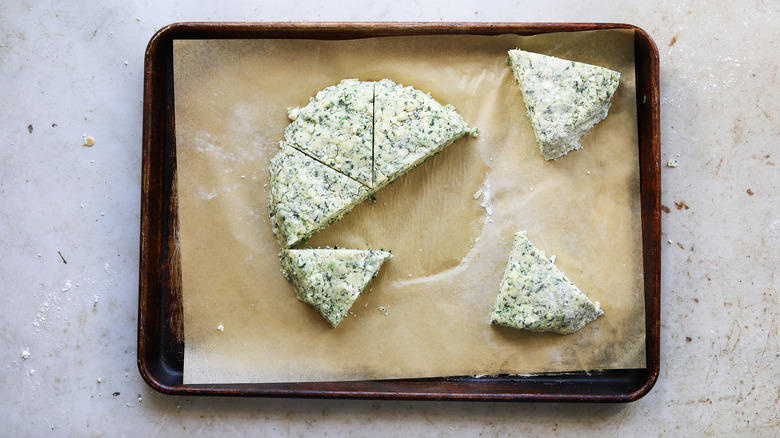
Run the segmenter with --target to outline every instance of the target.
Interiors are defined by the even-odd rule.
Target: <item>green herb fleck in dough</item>
[[[540,151],[546,160],[558,158],[573,150],[581,148],[580,139],[596,124],[607,116],[611,105],[611,100],[619,84],[620,73],[603,67],[571,61],[517,49],[509,51],[508,61],[519,84],[529,119],[537,140]]]
[[[334,327],[338,326],[366,286],[378,272],[382,264],[392,256],[390,252],[382,251],[346,249],[294,249],[281,251],[280,257],[285,277],[293,283],[298,299],[313,306]]]
[[[514,237],[514,242],[494,306],[491,316],[491,323],[531,331],[567,334],[578,331],[586,324],[594,320],[603,314],[599,302],[593,302],[583,293],[539,250],[529,241],[525,231],[518,231]]]

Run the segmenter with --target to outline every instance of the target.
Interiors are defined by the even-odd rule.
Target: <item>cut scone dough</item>
[[[271,180],[268,205],[273,231],[283,248],[289,248],[331,223],[389,183],[469,132],[476,137],[476,129],[470,131],[462,117],[449,105],[443,106],[424,93],[411,87],[403,87],[387,79],[377,82],[366,82],[355,79],[344,79],[339,84],[322,89],[305,107],[287,110],[292,122],[286,127],[282,151],[273,158],[270,166]]]
[[[368,197],[369,193],[366,187],[354,180],[287,145],[282,142],[281,149],[271,161],[269,168],[271,174],[268,206],[272,230],[283,248],[289,248],[338,219]]]
[[[285,130],[285,142],[323,163],[369,187],[372,183],[373,154],[372,149],[374,97],[374,82],[361,82],[357,79],[344,79],[338,84],[322,89],[305,107],[288,109],[288,115],[292,121]]]
[[[517,49],[509,51],[508,61],[519,84],[529,119],[536,137],[541,152],[546,160],[551,160],[562,156],[572,150],[581,148],[580,138],[599,122],[607,116],[613,96],[619,84],[620,73],[603,67],[571,61]]]
[[[374,190],[383,187],[470,132],[468,125],[452,105],[444,106],[437,102],[429,95],[410,86],[404,87],[388,79],[384,79],[376,83],[374,119]]]
[[[525,231],[518,231],[514,236],[514,242],[494,306],[491,316],[491,323],[538,332],[551,332],[563,334],[573,333],[603,314],[598,302],[593,302],[572,283],[546,256],[529,241]]]
[[[390,252],[384,251],[345,249],[303,249],[299,250],[283,250],[280,255],[284,275],[294,286],[298,299],[315,307],[320,314],[334,327],[340,323],[356,300],[372,278],[376,276],[382,264],[392,256]]]

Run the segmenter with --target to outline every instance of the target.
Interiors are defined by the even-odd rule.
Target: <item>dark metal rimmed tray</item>
[[[167,394],[202,395],[374,399],[605,402],[630,402],[646,396],[658,378],[660,358],[660,160],[659,61],[657,48],[647,33],[633,25],[581,23],[177,23],[162,28],[150,39],[145,56],[143,120],[138,341],[137,360],[141,375],[152,388]],[[179,39],[301,39],[336,40],[414,35],[490,35],[513,34],[526,36],[545,33],[589,31],[607,29],[634,30],[638,135],[646,333],[646,368],[574,373],[537,374],[510,376],[453,377],[345,382],[322,382],[258,384],[208,384],[192,385],[183,383],[184,348],[180,280],[180,263],[176,240],[178,233],[178,206],[175,182],[176,159],[173,80],[173,41]]]

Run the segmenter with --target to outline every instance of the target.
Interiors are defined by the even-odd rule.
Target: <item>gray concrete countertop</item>
[[[778,332],[780,257],[780,64],[780,3],[753,0],[737,4],[670,3],[664,7],[641,1],[579,2],[576,6],[563,1],[497,2],[470,5],[447,2],[277,2],[266,5],[229,5],[224,2],[85,2],[9,0],[0,9],[0,255],[0,335],[0,426],[10,436],[330,435],[415,436],[617,436],[695,435],[718,436],[774,436],[780,426],[780,339]],[[680,165],[661,169],[663,213],[661,371],[656,387],[638,402],[622,405],[359,401],[174,397],[156,393],[145,384],[136,367],[143,58],[146,44],[157,29],[177,21],[389,21],[626,22],[647,30],[658,45],[661,60],[662,162],[675,158]],[[81,145],[86,136],[96,139],[92,148]]]

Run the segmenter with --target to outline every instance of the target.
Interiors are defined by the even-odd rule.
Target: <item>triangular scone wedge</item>
[[[374,97],[374,82],[363,82],[357,79],[344,79],[338,84],[322,89],[305,107],[288,109],[288,115],[292,121],[285,130],[285,142],[338,171],[360,182],[370,188],[372,183],[373,154],[372,149]]]
[[[358,297],[374,276],[376,276],[382,263],[391,257],[391,253],[386,251],[343,249],[303,249],[299,250],[283,250],[280,255],[284,275],[294,286],[298,299],[315,307],[328,321],[334,327],[338,326]]]
[[[509,51],[509,63],[519,84],[527,112],[541,152],[546,160],[551,160],[562,156],[572,150],[581,148],[580,138],[599,122],[607,116],[613,96],[619,84],[620,73],[606,68],[524,51],[518,49]]]
[[[598,302],[591,302],[546,256],[529,241],[525,231],[518,231],[514,237],[514,244],[508,261],[491,316],[491,323],[538,332],[551,332],[563,334],[573,333],[603,314]]]
[[[368,189],[363,185],[289,146],[282,142],[280,152],[272,159],[269,168],[270,172],[269,197],[268,208],[273,231],[283,248],[289,248],[338,219],[368,197]]]
[[[450,105],[443,106],[434,100],[430,95],[417,90],[410,86],[404,87],[388,79],[384,79],[376,83],[374,119],[374,191],[383,187],[451,144],[469,132],[469,127],[460,114]]]

